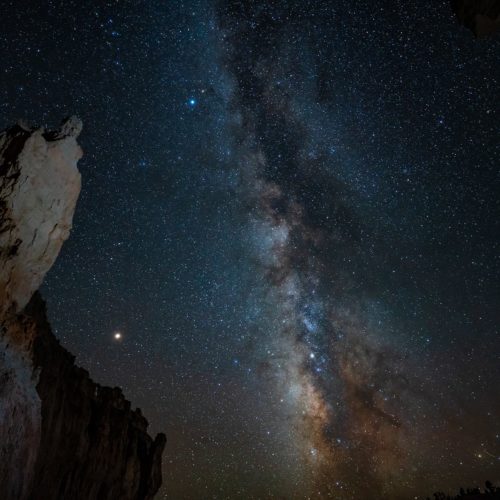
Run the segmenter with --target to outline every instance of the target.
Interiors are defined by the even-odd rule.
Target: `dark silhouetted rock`
[[[161,459],[166,437],[161,433],[153,440],[147,433],[147,422],[138,409],[134,410],[118,388],[102,387],[91,380],[88,373],[74,364],[74,357],[62,347],[52,333],[46,318],[43,300],[36,291],[55,260],[71,227],[73,214],[80,189],[80,176],[76,164],[82,153],[76,139],[82,127],[80,120],[74,117],[64,121],[59,131],[48,132],[19,124],[0,134],[0,496],[1,500],[48,499],[96,500],[117,499],[144,500],[153,498],[161,484]]]
[[[453,8],[460,22],[472,31],[478,37],[489,35],[496,32],[500,29],[500,0],[453,0],[452,3]]]

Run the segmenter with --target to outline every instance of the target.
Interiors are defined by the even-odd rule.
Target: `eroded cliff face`
[[[57,499],[152,499],[161,484],[161,456],[165,443],[165,437],[159,434],[154,441],[147,433],[148,423],[139,410],[133,410],[119,388],[102,387],[91,380],[87,371],[74,365],[74,356],[62,347],[52,333],[46,319],[44,304],[37,292],[23,312],[23,321],[38,333],[33,345],[33,359],[35,370],[39,371],[37,391],[41,399],[42,432],[34,474],[35,491],[44,492],[38,498]]]
[[[55,260],[71,228],[73,215],[80,188],[80,175],[76,166],[82,152],[76,141],[82,123],[74,117],[65,121],[58,131],[33,130],[23,125],[17,125],[0,134],[0,499],[152,499],[161,484],[161,457],[166,437],[160,433],[154,441],[147,433],[147,422],[138,410],[134,410],[118,388],[101,387],[90,379],[88,373],[74,364],[74,357],[62,347],[52,333],[46,319],[44,303],[36,291]]]
[[[19,125],[0,133],[0,318],[10,307],[13,312],[19,312],[28,302],[34,292],[39,288],[46,273],[53,264],[71,228],[73,215],[80,190],[81,180],[76,164],[83,154],[76,140],[82,128],[81,122],[75,116],[65,121],[58,132],[46,132],[43,128],[32,130],[25,126]]]

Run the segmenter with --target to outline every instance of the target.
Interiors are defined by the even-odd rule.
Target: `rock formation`
[[[152,499],[161,484],[161,457],[166,437],[160,433],[154,441],[147,433],[147,422],[138,409],[133,411],[119,388],[102,387],[92,381],[87,372],[74,364],[74,357],[62,347],[53,335],[46,319],[44,303],[36,291],[55,260],[71,228],[73,214],[80,189],[80,176],[76,164],[82,154],[76,140],[82,126],[80,121],[74,117],[65,121],[58,131],[33,130],[21,123],[0,134],[0,499],[70,499],[74,500],[137,499]]]
[[[494,33],[500,29],[500,0],[453,0],[452,3],[453,8],[460,22],[472,31],[478,37],[485,36]]]
[[[32,131],[26,126],[18,125],[2,133],[0,139],[0,315],[5,315],[7,307],[13,307],[12,312],[19,312],[39,287],[45,274],[53,264],[64,241],[68,236],[76,203],[80,190],[80,176],[76,165],[83,153],[75,140],[81,129],[81,122],[74,117],[65,122],[57,136],[52,133],[45,133],[43,129]]]

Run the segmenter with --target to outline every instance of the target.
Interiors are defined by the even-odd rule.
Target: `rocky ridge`
[[[52,333],[46,318],[44,303],[37,291],[45,275],[53,264],[71,228],[73,215],[80,189],[80,176],[76,164],[83,154],[76,140],[82,128],[81,121],[74,117],[64,121],[59,130],[32,129],[22,123],[0,133],[0,499],[99,499],[152,499],[161,485],[161,457],[166,437],[161,433],[153,440],[147,433],[147,422],[138,409],[134,410],[118,388],[102,387],[91,380],[88,373],[74,364],[74,356],[61,346]]]

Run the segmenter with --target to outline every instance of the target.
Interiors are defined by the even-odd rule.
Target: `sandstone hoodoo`
[[[72,117],[63,122],[58,130],[33,129],[20,123],[0,133],[0,498],[7,500],[30,499],[151,499],[161,486],[161,459],[166,437],[161,433],[154,439],[147,434],[147,422],[138,409],[133,410],[119,388],[103,387],[93,382],[86,371],[74,364],[74,356],[61,346],[52,333],[46,318],[44,303],[37,291],[45,275],[53,264],[72,226],[72,219],[80,189],[80,175],[76,166],[83,153],[76,140],[83,126],[78,118]]]

